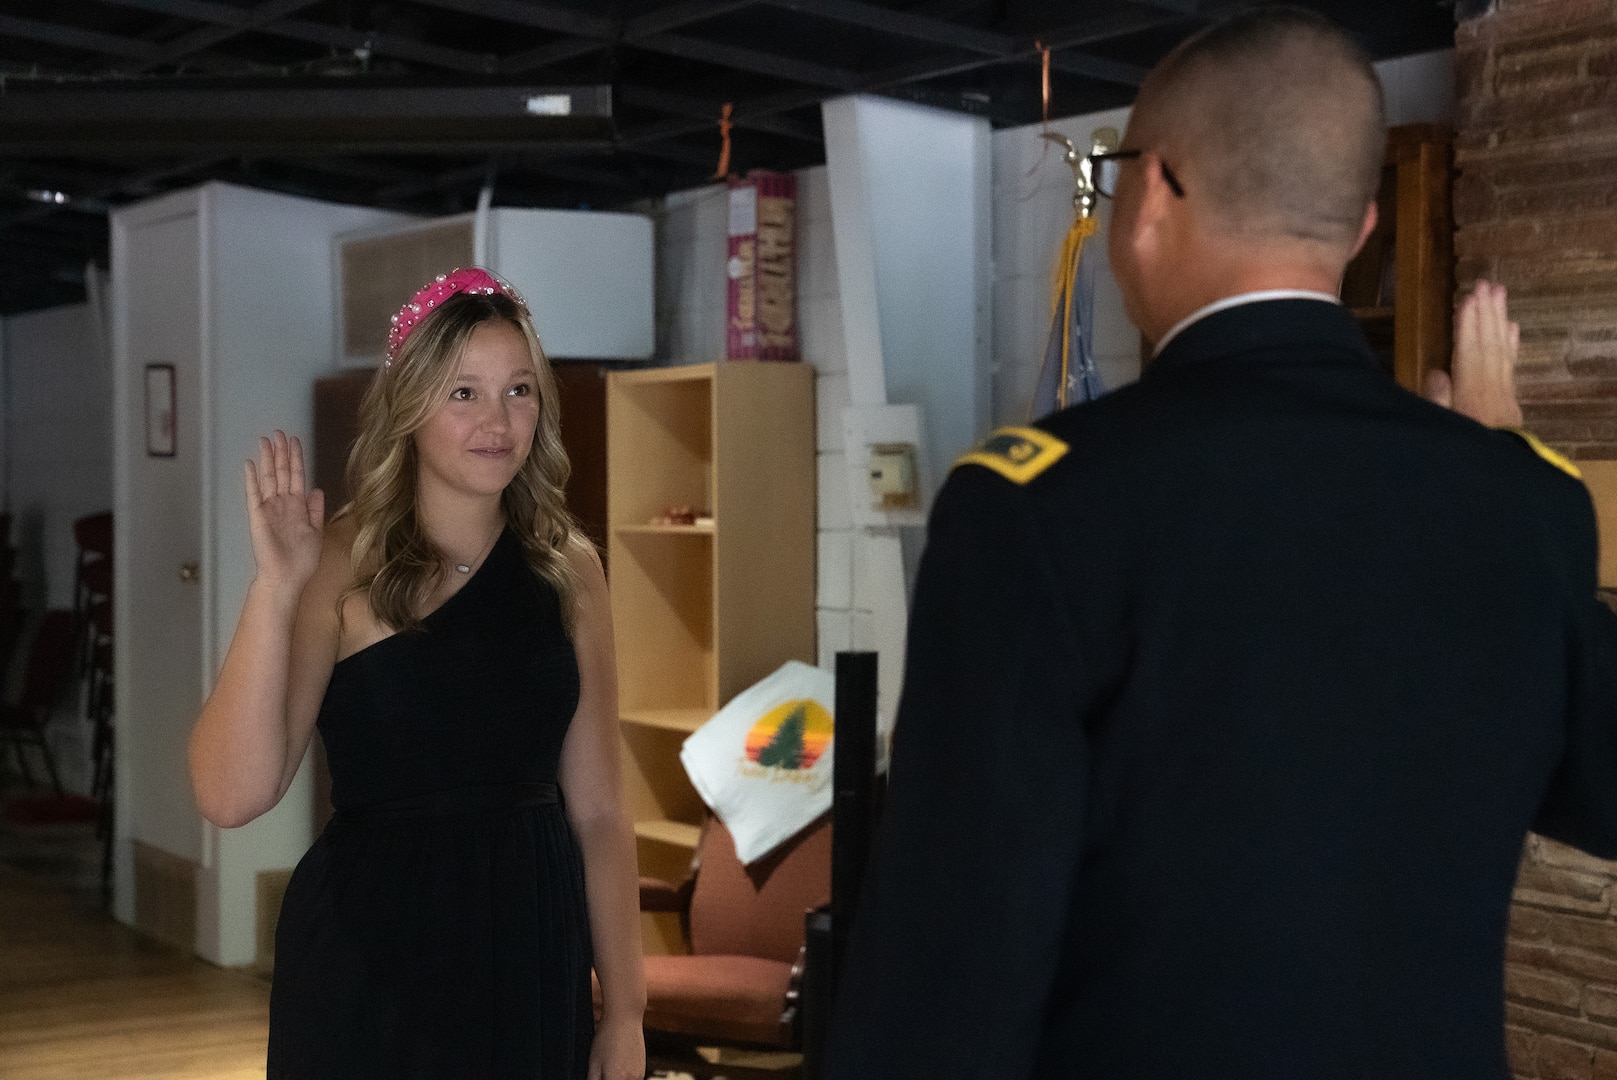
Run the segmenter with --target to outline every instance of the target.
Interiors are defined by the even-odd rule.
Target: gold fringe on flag
[[[1092,216],[1076,216],[1063,241],[1060,258],[1053,277],[1052,320],[1058,316],[1063,329],[1060,354],[1060,369],[1057,390],[1058,407],[1065,408],[1068,404],[1072,335],[1065,328],[1070,327],[1079,263],[1085,241],[1098,231],[1098,220]]]

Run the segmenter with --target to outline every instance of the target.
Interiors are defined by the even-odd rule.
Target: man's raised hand
[[[1520,326],[1509,320],[1505,287],[1481,280],[1462,301],[1456,313],[1453,355],[1450,372],[1429,371],[1422,390],[1425,397],[1491,427],[1521,427],[1523,418],[1515,387],[1515,370],[1520,338]]]

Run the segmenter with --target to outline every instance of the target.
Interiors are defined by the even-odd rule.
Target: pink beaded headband
[[[520,295],[510,286],[482,268],[457,268],[446,274],[441,274],[415,293],[393,318],[383,367],[391,367],[404,343],[416,326],[439,305],[456,293],[491,295],[498,293],[509,298],[526,312],[526,306]]]

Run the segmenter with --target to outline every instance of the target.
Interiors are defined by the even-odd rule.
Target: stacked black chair
[[[7,698],[8,676],[17,647],[24,635],[26,615],[20,604],[20,588],[13,576],[16,560],[16,551],[11,542],[11,517],[9,513],[0,513],[0,702]],[[19,757],[19,774],[31,784],[31,776],[26,767],[26,762]],[[8,739],[3,745],[20,754],[20,750]],[[4,757],[0,757],[0,765],[4,765]]]
[[[98,805],[98,833],[103,845],[103,891],[110,894],[113,833],[113,799],[115,748],[113,617],[113,519],[110,511],[79,518],[73,526],[78,549],[74,593],[74,626],[78,671],[87,683],[85,697],[87,716],[93,728],[91,797]]]
[[[82,517],[75,522],[74,531],[78,547],[74,593],[74,621],[78,670],[87,683],[86,702],[87,716],[93,725],[91,797],[104,804],[110,802],[113,767],[112,517],[109,512]]]
[[[32,787],[34,782],[28,759],[29,749],[37,751],[43,762],[53,790],[59,796],[64,794],[59,773],[46,736],[46,730],[52,707],[59,698],[72,665],[74,628],[72,612],[65,610],[50,610],[43,614],[31,638],[17,702],[0,707],[0,737],[13,751],[25,783]]]

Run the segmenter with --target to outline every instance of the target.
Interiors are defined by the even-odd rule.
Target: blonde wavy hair
[[[351,500],[333,518],[352,518],[357,529],[352,551],[355,577],[339,599],[339,615],[349,596],[364,594],[374,617],[398,632],[419,628],[422,609],[445,576],[447,559],[426,535],[417,513],[418,452],[413,436],[447,400],[465,349],[477,325],[502,320],[518,329],[527,343],[535,371],[540,415],[529,455],[500,497],[505,519],[521,543],[530,569],[555,589],[569,634],[576,619],[577,582],[566,550],[582,536],[565,506],[564,488],[571,468],[560,438],[556,381],[526,311],[506,295],[459,293],[446,299],[409,334],[392,365],[373,378],[360,407],[359,432],[346,465]]]

